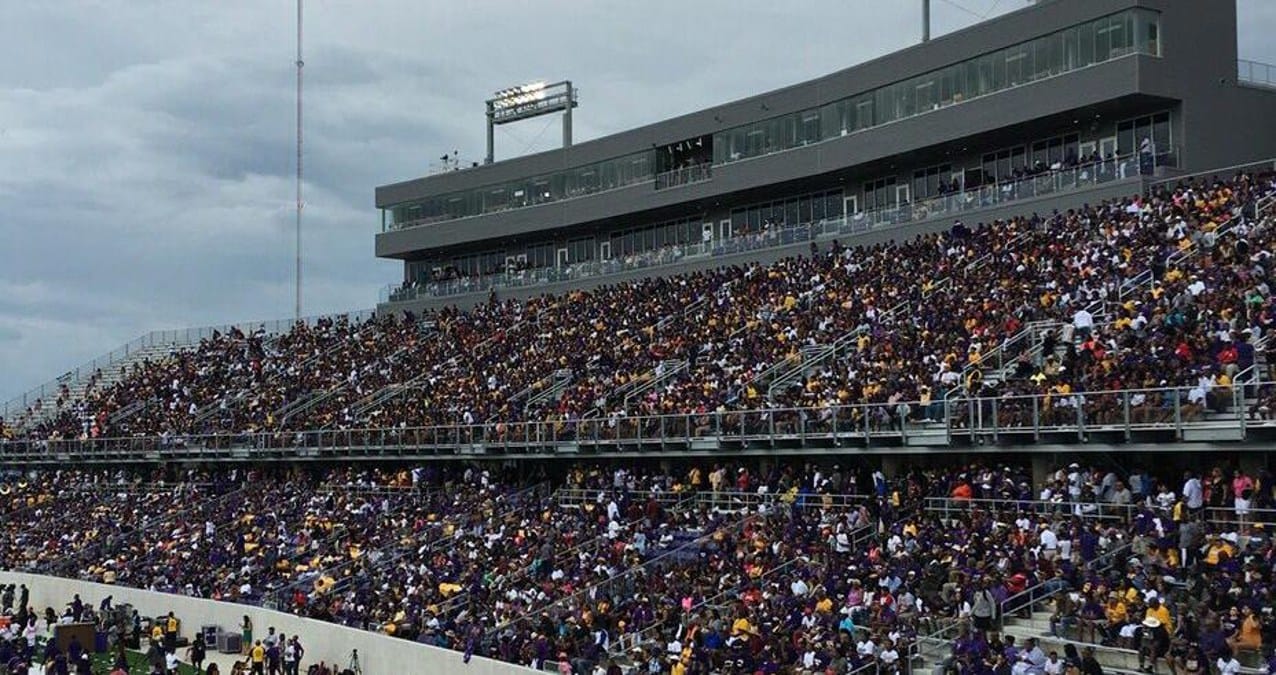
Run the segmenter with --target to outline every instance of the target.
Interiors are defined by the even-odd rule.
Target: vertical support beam
[[[567,148],[572,146],[572,118],[575,92],[571,81],[565,82],[566,88],[567,99],[562,121],[563,129],[563,147]]]
[[[930,0],[922,0],[922,42],[924,43],[930,41],[931,34],[930,25],[931,23]]]
[[[485,164],[490,164],[494,162],[494,105],[490,100],[486,105],[486,149]]]

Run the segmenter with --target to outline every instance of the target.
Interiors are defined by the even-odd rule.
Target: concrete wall
[[[182,636],[194,637],[202,625],[220,625],[225,631],[238,632],[245,614],[253,621],[255,638],[264,634],[270,626],[287,635],[299,635],[306,652],[301,671],[310,663],[322,661],[344,668],[349,662],[352,650],[358,650],[363,672],[367,675],[398,675],[404,673],[442,673],[454,668],[470,675],[515,675],[538,672],[531,669],[478,657],[465,664],[460,653],[369,632],[255,607],[34,574],[0,571],[0,584],[26,584],[31,593],[31,604],[40,613],[49,606],[60,610],[78,593],[84,601],[95,606],[109,594],[115,604],[130,603],[146,616],[166,615],[171,610],[182,623]]]

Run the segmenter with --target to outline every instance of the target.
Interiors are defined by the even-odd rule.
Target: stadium
[[[576,85],[535,83],[500,91],[487,103],[488,161],[376,187],[375,255],[403,265],[374,312],[151,332],[6,403],[0,423],[0,668],[94,669],[90,651],[164,672],[206,672],[186,650],[195,644],[251,671],[557,673],[921,673],[1039,675],[1159,672],[1229,675],[1275,673],[1276,493],[1271,460],[1276,434],[1276,68],[1238,59],[1235,1],[1046,0],[829,75],[578,144],[571,142]],[[563,148],[494,161],[494,126],[561,113]]]

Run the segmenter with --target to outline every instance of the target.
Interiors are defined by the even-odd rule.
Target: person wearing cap
[[[1144,672],[1154,672],[1157,661],[1165,659],[1168,666],[1172,669],[1173,665],[1168,658],[1170,643],[1169,627],[1155,616],[1150,614],[1142,621],[1142,629],[1138,633],[1138,639],[1139,669]]]

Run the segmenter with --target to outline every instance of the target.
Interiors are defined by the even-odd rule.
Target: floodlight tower
[[[486,165],[494,162],[494,130],[496,126],[562,111],[563,147],[572,146],[572,109],[578,105],[577,96],[578,92],[569,80],[550,84],[536,82],[497,91],[492,98],[486,101],[487,141]]]

